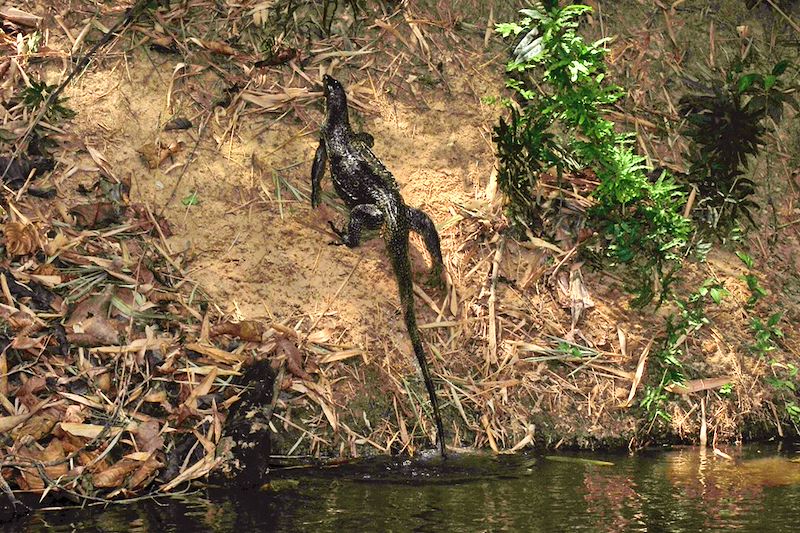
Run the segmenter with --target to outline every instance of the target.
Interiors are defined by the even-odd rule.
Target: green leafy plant
[[[781,339],[784,335],[782,330],[778,325],[782,317],[782,312],[773,313],[764,323],[758,316],[751,319],[750,327],[755,337],[755,341],[749,348],[752,353],[761,356],[765,355],[776,348],[776,339]]]
[[[58,86],[50,85],[43,81],[31,81],[31,86],[24,89],[21,93],[23,105],[36,112],[41,106],[46,104],[49,96]],[[55,122],[65,119],[73,118],[76,112],[64,105],[68,98],[59,96],[49,103],[44,117],[49,120]]]
[[[751,272],[747,272],[749,273],[741,276],[741,280],[745,281],[751,293],[750,297],[746,303],[746,307],[753,308],[760,299],[767,295],[767,292],[760,284],[757,276]],[[746,252],[737,251],[736,254],[742,262],[746,265],[748,269],[752,271],[754,263],[751,257]]]
[[[798,367],[791,363],[782,363],[772,359],[769,364],[773,372],[773,376],[765,378],[766,382],[774,388],[783,401],[787,415],[796,428],[800,425],[800,408],[794,399],[798,392],[797,378],[798,374]],[[754,342],[747,346],[748,351],[758,357],[764,358],[779,347],[779,343],[784,339],[784,333],[780,325],[784,313],[780,311],[772,314],[764,320],[756,315],[750,319],[750,330],[753,335]],[[741,277],[747,284],[752,294],[744,306],[750,309],[754,308],[757,302],[769,293],[761,286],[756,276],[751,272]],[[745,252],[737,251],[736,254],[750,271],[754,268],[754,260]]]
[[[787,415],[796,428],[800,425],[800,408],[795,399],[798,393],[798,367],[793,364],[783,364],[772,361],[771,366],[774,375],[765,379],[776,390],[783,401],[785,410]]]
[[[36,30],[25,36],[22,48],[20,52],[24,54],[34,54],[38,52],[43,41],[43,37],[40,31]]]
[[[790,418],[792,422],[795,426],[800,426],[800,405],[793,401],[788,401],[785,405],[786,411]]]
[[[197,191],[192,191],[190,194],[181,199],[181,203],[185,206],[190,206],[199,205],[200,201]]]
[[[649,179],[644,159],[632,151],[632,134],[616,133],[613,122],[603,118],[603,112],[623,96],[622,88],[607,82],[605,72],[605,38],[588,44],[576,31],[581,16],[592,10],[586,5],[574,5],[547,11],[541,3],[534,3],[534,8],[521,10],[521,21],[497,24],[496,29],[502,36],[519,39],[507,67],[507,86],[515,91],[517,102],[510,105],[510,116],[500,120],[494,131],[498,160],[498,186],[508,199],[508,212],[513,223],[538,227],[541,209],[536,194],[537,181],[542,172],[553,168],[560,179],[565,172],[592,169],[601,182],[594,193],[597,204],[589,213],[590,220],[601,236],[596,249],[613,263],[628,266],[631,272],[629,289],[638,294],[634,304],[644,305],[656,298],[661,302],[668,294],[692,229],[691,222],[682,216],[685,194],[669,174],[663,173],[656,179]]]
[[[655,353],[655,358],[661,368],[660,381],[654,385],[648,385],[645,390],[645,395],[639,404],[648,412],[651,421],[658,419],[669,420],[670,416],[662,407],[668,396],[666,390],[671,384],[680,384],[686,381],[682,360],[684,355],[684,346],[687,339],[710,322],[705,313],[705,308],[709,300],[718,306],[729,293],[720,283],[708,279],[685,300],[679,299],[675,301],[679,312],[672,314],[666,319],[665,335],[660,340],[660,347]]]
[[[686,117],[688,124],[685,135],[693,141],[687,157],[691,163],[687,179],[698,189],[698,201],[693,212],[711,228],[726,235],[742,216],[755,225],[752,214],[760,206],[753,200],[758,184],[746,175],[749,157],[755,156],[763,145],[769,118],[777,124],[783,116],[785,103],[799,110],[798,103],[793,94],[797,89],[784,84],[783,77],[790,65],[788,61],[781,61],[775,64],[768,75],[755,72],[745,73],[743,60],[739,59],[728,69],[723,78],[717,78],[707,75],[699,82],[691,82],[691,91],[682,97],[679,103],[680,112]]]

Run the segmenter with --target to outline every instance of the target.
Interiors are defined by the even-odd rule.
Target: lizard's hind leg
[[[347,230],[346,232],[339,229],[331,222],[329,222],[330,228],[340,237],[341,242],[332,244],[343,244],[351,248],[357,247],[360,243],[362,229],[373,230],[382,227],[384,216],[380,209],[375,204],[361,204],[354,207],[350,212],[350,217]]]
[[[432,269],[428,284],[435,287],[442,287],[441,275],[443,268],[443,262],[440,244],[440,239],[438,233],[432,220],[426,213],[418,209],[407,207],[407,215],[411,230],[422,236],[425,245],[432,259]]]
[[[407,207],[407,214],[411,230],[422,236],[426,247],[431,256],[435,266],[438,262],[440,266],[443,262],[440,245],[440,238],[433,222],[429,216],[424,212],[415,208]]]

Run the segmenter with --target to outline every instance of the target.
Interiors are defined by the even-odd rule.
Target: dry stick
[[[114,37],[117,31],[123,31],[134,22],[147,4],[149,0],[140,0],[127,11],[124,17],[113,26],[81,59],[69,74],[47,98],[19,141],[13,154],[0,177],[0,181],[4,180],[14,161],[18,159],[35,127],[42,119],[51,105],[73,78],[87,66],[97,51]]]
[[[488,303],[489,323],[488,335],[489,335],[487,352],[486,357],[485,373],[487,374],[491,364],[498,364],[497,353],[497,331],[495,301],[496,303],[496,287],[499,274],[501,260],[505,245],[505,239],[502,239],[496,249],[492,264],[492,270],[490,292]]]
[[[22,508],[23,512],[19,514],[27,514],[31,509],[21,501],[17,499],[12,490],[1,474],[0,476],[0,492],[6,495],[12,505],[12,508],[15,515],[18,513],[17,508],[18,506]]]
[[[800,32],[800,26],[788,15],[783,11],[780,8],[773,0],[766,0],[799,34]]]

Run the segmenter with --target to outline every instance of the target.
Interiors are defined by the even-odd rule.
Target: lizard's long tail
[[[416,322],[410,261],[408,253],[408,230],[395,232],[393,238],[388,239],[389,254],[396,277],[398,285],[400,299],[409,336],[418,362],[420,367],[433,410],[437,431],[438,447],[442,458],[446,457],[444,431],[435,390],[428,367],[426,356]]]

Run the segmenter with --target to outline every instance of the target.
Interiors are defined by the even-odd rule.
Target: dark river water
[[[734,530],[760,532],[800,531],[800,445],[761,445],[727,449],[734,461],[692,448],[642,452],[635,455],[580,454],[549,456],[467,456],[440,462],[414,462],[384,459],[326,468],[301,468],[279,471],[269,490],[231,491],[210,489],[174,498],[105,507],[38,511],[17,522],[0,526],[3,531],[35,532],[46,531],[183,533],[197,531],[244,533],[254,531],[348,532],[471,531],[609,531],[685,532]]]

